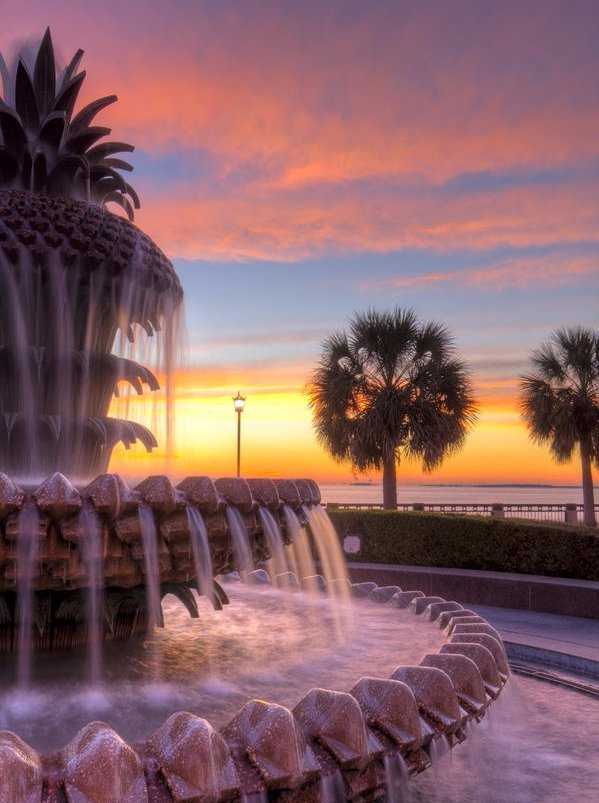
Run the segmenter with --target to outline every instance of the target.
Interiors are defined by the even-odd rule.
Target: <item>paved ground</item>
[[[599,691],[599,618],[590,618],[599,608],[599,582],[470,570],[379,564],[349,563],[349,569],[354,581],[371,580],[381,585],[397,585],[403,588],[419,588],[428,596],[439,596],[449,600],[456,600],[466,608],[476,611],[498,630],[502,636],[510,662],[543,668],[566,675],[570,674],[590,679]],[[565,615],[579,610],[585,615]],[[514,608],[504,607],[511,602],[519,607]],[[557,610],[561,613],[541,612],[544,610]],[[542,588],[542,594],[535,593]]]
[[[477,612],[496,628],[503,637],[510,660],[520,660],[559,669],[599,680],[599,621],[574,617],[470,604],[466,602],[464,606]]]

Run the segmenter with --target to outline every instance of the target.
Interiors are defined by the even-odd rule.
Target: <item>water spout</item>
[[[323,775],[320,780],[320,797],[321,803],[344,803],[347,799],[345,784],[341,773],[338,768],[335,772]]]
[[[160,587],[160,577],[158,551],[157,530],[152,511],[144,504],[140,504],[138,511],[142,537],[144,570],[144,579],[146,592],[147,626],[148,636],[152,633],[154,627],[163,627]]]
[[[226,517],[230,533],[238,571],[243,581],[245,581],[249,572],[253,569],[253,559],[246,525],[238,509],[234,505],[228,504],[226,510]]]
[[[298,517],[292,508],[288,505],[284,505],[283,509],[283,513],[287,529],[291,542],[290,549],[292,568],[294,572],[300,579],[314,577],[315,573],[315,569],[314,562],[307,534]],[[314,587],[309,590],[318,590]]]
[[[18,650],[17,671],[18,684],[21,689],[26,689],[30,686],[33,643],[34,607],[35,594],[34,589],[35,568],[37,560],[37,549],[40,518],[36,505],[26,505],[20,512],[18,518],[17,561],[17,592]]]
[[[283,540],[280,528],[274,517],[267,508],[263,506],[259,506],[257,512],[262,525],[270,555],[269,565],[268,567],[271,578],[276,578],[277,575],[282,575],[289,572],[289,565],[286,557]]]
[[[216,603],[213,584],[213,569],[207,530],[204,519],[199,510],[189,503],[186,508],[190,539],[194,558],[195,574],[198,593],[206,598],[214,607]]]
[[[79,515],[81,528],[84,536],[81,541],[83,562],[86,568],[87,580],[87,638],[88,660],[88,677],[91,684],[95,686],[100,683],[102,676],[103,607],[103,544],[101,524],[98,515],[90,508],[84,506]]]
[[[386,793],[385,800],[389,803],[406,803],[409,799],[409,793],[408,786],[409,774],[404,760],[400,753],[386,754],[383,759],[385,778]]]

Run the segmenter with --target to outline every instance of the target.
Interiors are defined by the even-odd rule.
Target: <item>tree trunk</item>
[[[581,439],[580,446],[580,452],[582,475],[583,499],[583,522],[586,526],[593,527],[597,527],[594,504],[594,495],[593,482],[591,468],[591,451],[585,441]]]
[[[395,455],[390,456],[392,457],[384,460],[383,469],[383,507],[387,509],[397,510],[396,466]]]

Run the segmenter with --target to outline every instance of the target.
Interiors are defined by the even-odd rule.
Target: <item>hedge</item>
[[[330,509],[329,515],[341,540],[348,535],[358,535],[361,541],[360,553],[346,555],[347,561],[470,569],[563,577],[599,581],[599,536],[587,528],[541,521],[421,512],[401,512],[378,510]]]

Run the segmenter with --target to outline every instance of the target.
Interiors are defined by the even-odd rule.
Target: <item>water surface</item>
[[[144,741],[173,711],[186,710],[208,719],[217,729],[225,725],[248,699],[263,699],[293,708],[310,688],[321,686],[348,692],[361,676],[389,677],[397,665],[418,663],[426,652],[439,652],[444,634],[435,626],[404,610],[362,601],[341,610],[321,595],[228,584],[231,603],[219,612],[212,610],[203,599],[199,601],[200,620],[192,620],[179,601],[167,596],[164,601],[165,627],[155,631],[153,637],[106,643],[103,659],[105,681],[92,689],[86,681],[86,650],[55,651],[51,654],[39,654],[33,662],[31,691],[17,690],[14,658],[4,655],[0,660],[4,691],[0,696],[0,726],[14,731],[33,747],[44,752],[62,748],[90,719],[104,720],[131,744]],[[344,625],[344,639],[339,641],[339,621]]]

